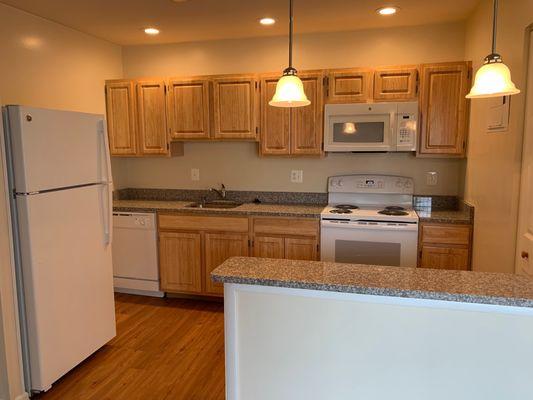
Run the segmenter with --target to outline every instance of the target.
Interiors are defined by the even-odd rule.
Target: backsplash
[[[226,195],[228,199],[243,203],[250,203],[258,200],[262,203],[273,204],[327,204],[327,193],[299,192],[279,192],[257,191],[227,191]],[[198,202],[204,199],[209,200],[213,200],[219,198],[218,194],[204,190],[170,189],[130,188],[115,190],[115,200],[150,200],[173,201],[185,201]],[[456,196],[436,196],[414,195],[413,206],[416,209],[430,209],[435,211],[442,210],[459,210],[463,202]]]

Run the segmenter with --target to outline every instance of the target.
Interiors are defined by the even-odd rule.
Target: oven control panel
[[[414,192],[414,182],[412,178],[399,176],[373,175],[346,175],[342,176],[329,177],[328,190],[331,193],[354,193],[397,194],[408,194],[412,195]]]

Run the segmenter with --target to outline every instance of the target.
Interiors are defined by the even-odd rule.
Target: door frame
[[[18,304],[15,275],[15,266],[13,250],[13,238],[11,226],[11,212],[9,200],[9,187],[7,175],[7,165],[5,155],[5,145],[2,116],[0,123],[0,192],[2,192],[0,196],[0,331],[0,367],[5,373],[0,379],[1,383],[6,385],[6,393],[0,393],[0,396],[8,395],[7,399],[23,400],[30,398],[25,391],[19,319],[18,314]]]
[[[521,231],[521,227],[520,220],[522,212],[522,204],[525,199],[522,198],[525,189],[523,180],[524,170],[524,159],[526,151],[527,127],[527,108],[528,104],[533,104],[533,90],[528,90],[529,84],[529,80],[533,78],[529,73],[530,69],[533,70],[533,54],[530,50],[533,43],[533,22],[525,29],[524,52],[524,63],[525,74],[524,84],[525,88],[524,90],[525,98],[522,111],[524,115],[522,134],[521,159],[520,180],[520,184],[518,206],[518,210],[516,222],[516,231],[514,269],[515,274],[519,274],[519,259]],[[533,136],[530,140],[533,140]]]

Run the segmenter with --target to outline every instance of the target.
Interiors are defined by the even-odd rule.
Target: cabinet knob
[[[522,251],[521,254],[521,258],[525,260],[528,260],[529,258],[529,253],[525,251]]]

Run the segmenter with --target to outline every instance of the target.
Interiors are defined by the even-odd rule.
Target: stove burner
[[[378,214],[380,214],[390,216],[405,216],[409,215],[409,213],[405,211],[394,209],[387,209],[379,211],[378,210]]]
[[[340,204],[335,206],[336,209],[349,210],[355,210],[359,208],[358,206],[349,204]]]
[[[389,206],[385,208],[385,210],[394,211],[405,211],[405,208],[400,206]]]
[[[337,209],[339,208],[330,210],[330,213],[335,214],[350,214],[353,212],[349,209]]]

